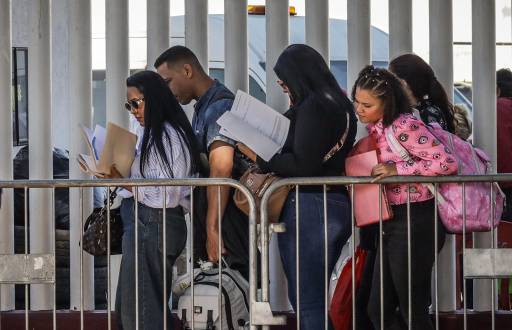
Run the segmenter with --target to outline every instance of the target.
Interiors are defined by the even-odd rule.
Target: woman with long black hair
[[[242,144],[239,149],[250,158],[256,161],[261,169],[268,172],[273,172],[282,177],[310,177],[339,176],[344,172],[345,158],[354,143],[357,127],[355,114],[352,104],[343,92],[320,54],[308,45],[295,44],[285,49],[278,59],[274,69],[278,77],[278,83],[289,96],[291,107],[285,114],[290,120],[290,127],[287,139],[282,151],[266,162]],[[295,310],[300,312],[300,321],[301,329],[322,329],[325,321],[325,270],[330,275],[340,252],[351,233],[350,217],[351,211],[346,188],[342,186],[330,186],[326,194],[327,219],[324,219],[324,195],[322,186],[305,186],[299,188],[299,219],[296,219],[296,191],[292,189],[286,201],[279,220],[285,223],[287,230],[278,236],[278,240],[281,257],[288,282],[288,293],[290,301]],[[296,263],[296,221],[299,221],[299,241],[300,281],[299,285],[300,305],[296,306],[298,300],[296,289],[297,282]],[[328,264],[325,266],[324,243],[324,224],[327,220]],[[344,143],[339,143],[344,135]]]
[[[187,235],[187,230],[184,217],[184,210],[189,209],[190,187],[124,187],[133,194],[137,193],[138,205],[135,205],[133,197],[123,199],[121,208],[124,230],[122,246],[123,252],[116,302],[117,319],[121,329],[136,329],[136,312],[139,316],[138,329],[163,329],[163,311],[167,306],[172,280],[172,268],[175,261],[185,247]],[[144,129],[139,136],[135,159],[131,168],[130,178],[165,179],[176,179],[190,177],[195,174],[199,163],[199,154],[194,134],[185,113],[163,80],[157,73],[150,71],[141,71],[127,78],[127,102],[125,106]],[[135,257],[135,207],[138,207],[138,255]],[[138,310],[136,310],[135,281],[135,271],[136,257],[138,262]],[[164,225],[166,232],[166,273],[163,272],[163,237]],[[163,299],[163,276],[166,276],[167,290],[167,299]],[[167,310],[168,328],[171,328],[171,311]],[[165,225],[163,221],[163,205],[166,200]],[[110,177],[120,177],[119,173],[114,169]]]
[[[450,102],[447,94],[443,87],[438,80],[432,67],[416,54],[404,54],[393,59],[389,65],[389,70],[404,81],[410,92],[413,105],[419,112],[421,118],[424,123],[436,122],[444,129],[452,133],[455,133],[454,112],[453,106]]]

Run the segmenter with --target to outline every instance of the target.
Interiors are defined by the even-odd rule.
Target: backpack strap
[[[323,159],[323,163],[325,163],[335,155],[344,145],[348,136],[348,135],[350,128],[350,116],[347,110],[346,114],[347,120],[346,128],[341,138],[331,149],[324,157]]]
[[[408,163],[414,162],[410,154],[395,137],[393,132],[391,126],[389,126],[385,128],[385,133],[386,139],[391,149],[402,158],[402,160]]]

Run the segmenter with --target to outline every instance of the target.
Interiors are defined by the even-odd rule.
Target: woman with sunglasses
[[[137,193],[138,205],[135,205],[133,197],[123,199],[121,208],[124,230],[122,246],[123,252],[116,302],[117,319],[121,329],[136,329],[136,312],[139,316],[138,329],[163,329],[163,316],[171,290],[173,264],[186,245],[187,231],[183,211],[189,209],[190,187],[123,187],[133,195]],[[179,179],[193,176],[197,169],[199,154],[194,134],[185,113],[161,77],[152,71],[141,71],[127,78],[127,101],[125,106],[144,129],[139,136],[135,159],[131,168],[130,179]],[[137,262],[135,254],[135,223],[134,218],[136,206],[138,211],[137,227],[138,247]],[[136,310],[135,267],[138,261],[138,310]],[[163,256],[166,260],[166,273],[167,292],[165,301],[163,296],[164,286]],[[167,309],[167,329],[171,328],[171,311]],[[166,234],[166,248],[163,252],[163,239],[164,225]],[[110,178],[120,177],[114,166]],[[163,222],[165,200],[165,224]]]

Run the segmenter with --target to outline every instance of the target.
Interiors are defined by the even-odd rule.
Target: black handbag
[[[105,199],[103,207],[94,209],[91,215],[88,217],[84,226],[83,243],[83,249],[92,255],[97,256],[102,256],[107,255],[107,236],[108,222],[107,203],[112,206],[117,194],[115,189],[110,195],[110,197]],[[110,209],[110,250],[111,254],[122,254],[122,242],[123,228],[122,221],[119,209]]]

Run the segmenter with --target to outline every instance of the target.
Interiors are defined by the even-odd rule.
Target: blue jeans
[[[163,274],[163,209],[151,208],[139,203],[138,212],[138,301],[139,329],[163,329],[163,309],[167,308],[167,328],[171,330],[171,312],[167,307],[172,285],[172,266],[186,245],[187,230],[182,208],[167,208],[166,213],[166,268],[167,290],[166,297],[164,301]],[[116,311],[119,328],[127,330],[136,328],[136,323],[135,256],[135,241],[134,200],[132,198],[122,200],[121,213],[124,229],[122,244],[123,252],[119,279],[116,296]]]
[[[325,265],[323,192],[299,192],[299,225],[300,235],[299,239],[300,245],[300,319],[301,329],[323,329],[325,322]],[[327,192],[327,214],[328,222],[327,226],[328,258],[327,274],[329,278],[344,245],[352,233],[350,224],[351,210],[347,195],[341,192]],[[281,221],[286,224],[286,232],[278,235],[278,240],[281,257],[288,282],[288,293],[289,299],[295,311],[297,311],[296,281],[296,208],[295,191],[291,191],[286,201],[281,216]]]

